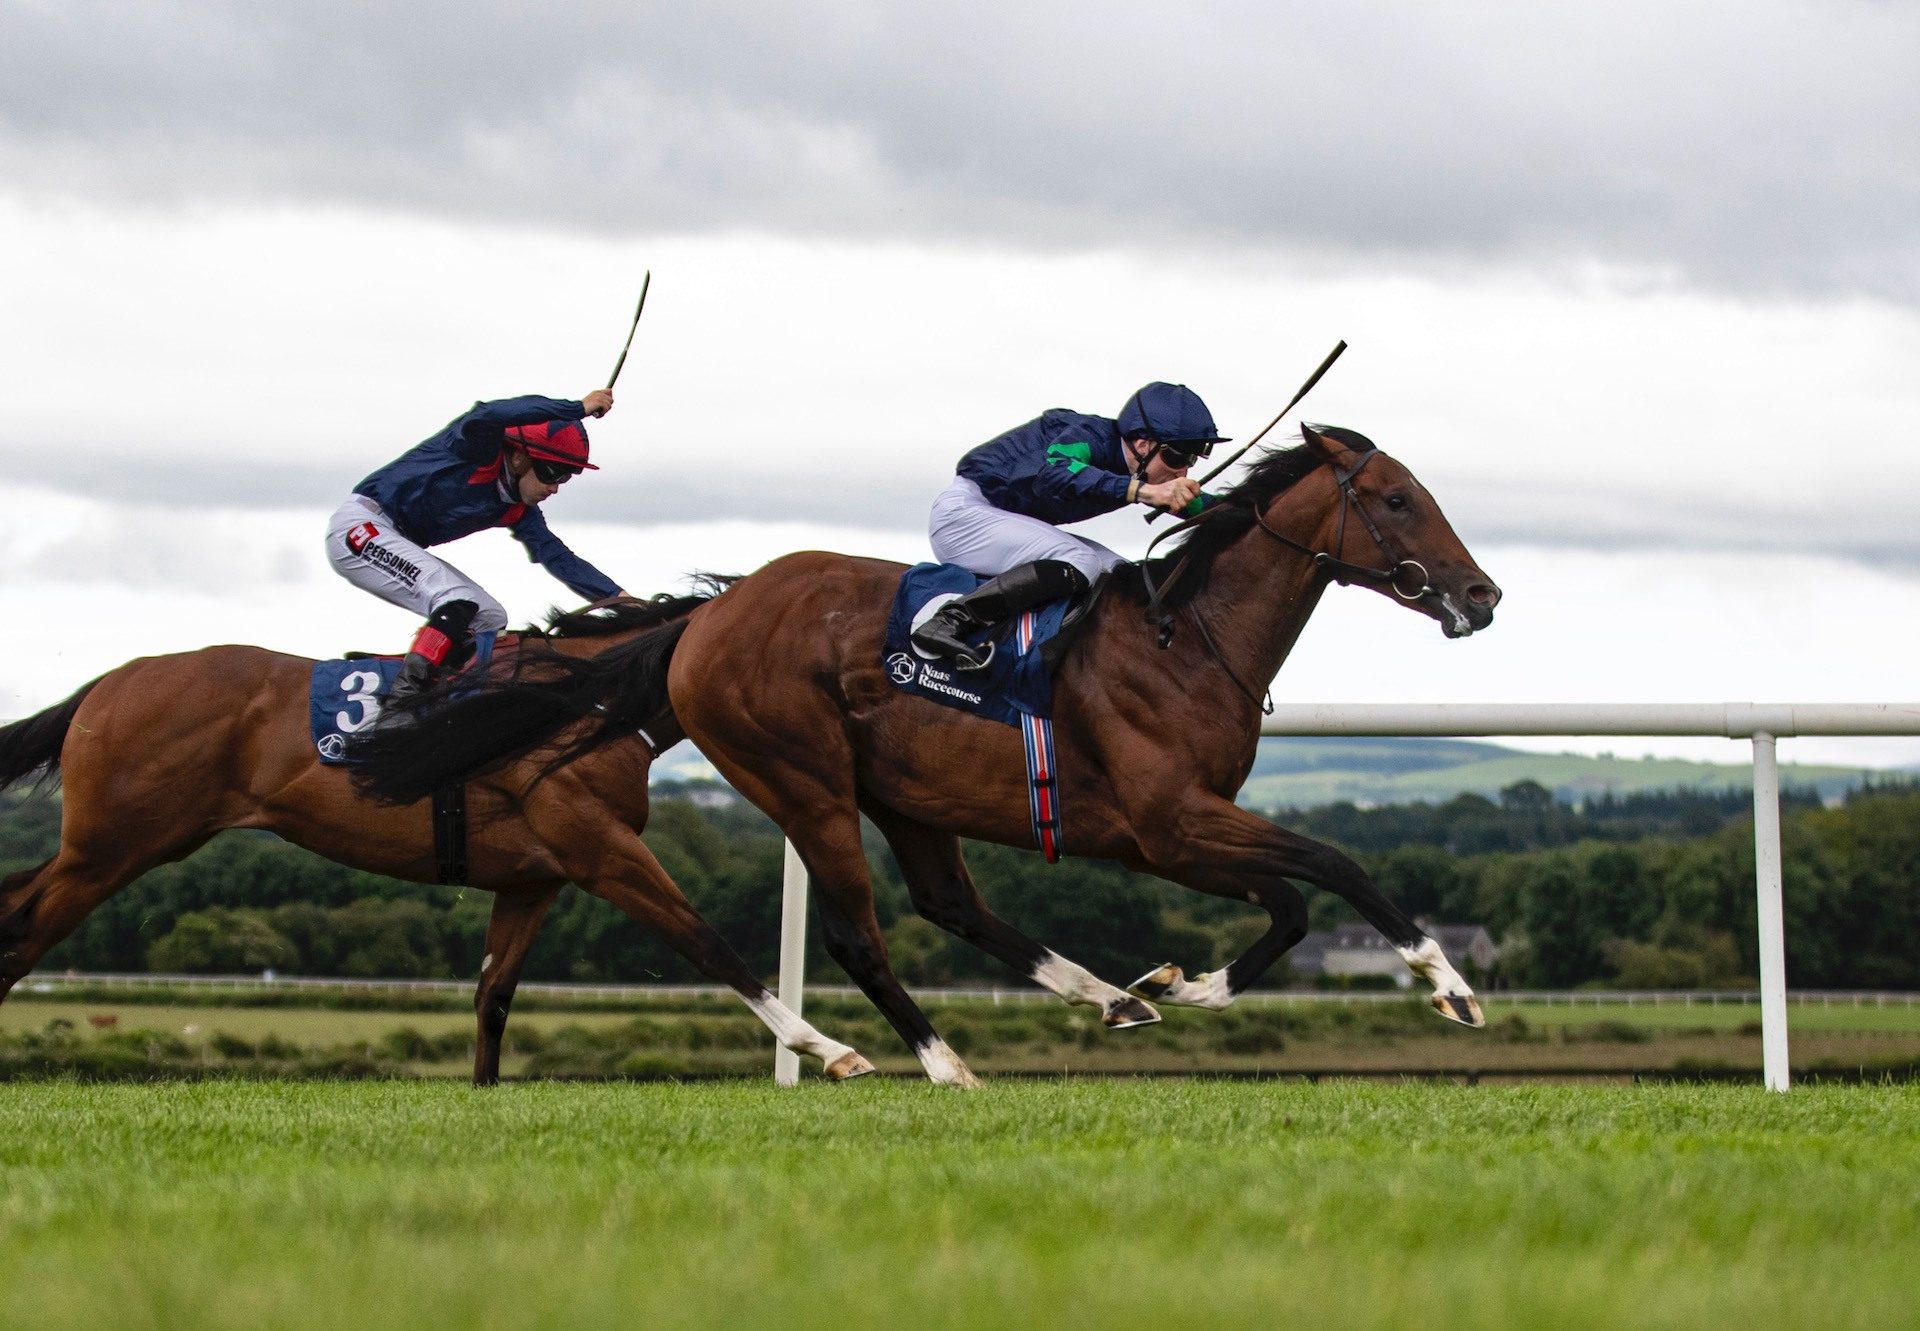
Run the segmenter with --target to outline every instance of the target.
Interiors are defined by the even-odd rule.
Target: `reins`
[[[1350,468],[1334,473],[1340,496],[1340,514],[1332,551],[1342,550],[1348,512],[1351,508],[1390,565],[1383,570],[1345,560],[1331,551],[1319,551],[1269,526],[1260,507],[1252,507],[1253,522],[1258,528],[1287,547],[1310,556],[1316,568],[1327,571],[1334,581],[1346,586],[1358,581],[1384,584],[1403,600],[1414,602],[1435,591],[1428,570],[1419,561],[1400,557],[1354,490],[1353,480],[1378,453],[1369,450]],[[1142,583],[1147,599],[1146,620],[1157,627],[1157,646],[1167,650],[1173,638],[1175,613],[1162,605],[1162,596],[1186,574],[1192,555],[1184,552],[1165,579],[1156,586],[1149,561],[1154,547],[1168,538],[1196,527],[1227,508],[1220,504],[1183,521],[1154,538],[1141,562]],[[1206,649],[1239,691],[1268,715],[1273,707],[1270,691],[1263,701],[1239,678],[1219,648],[1198,609],[1189,607]],[[1411,594],[1400,589],[1400,574],[1409,568],[1417,571],[1422,585]]]

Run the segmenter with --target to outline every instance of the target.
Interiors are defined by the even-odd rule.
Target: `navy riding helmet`
[[[1122,437],[1142,435],[1186,453],[1206,457],[1215,443],[1226,442],[1228,437],[1219,435],[1209,410],[1199,396],[1185,385],[1153,382],[1141,388],[1129,398],[1116,421]]]

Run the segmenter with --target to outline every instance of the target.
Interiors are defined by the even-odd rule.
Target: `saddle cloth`
[[[1061,824],[1051,711],[1051,673],[1055,659],[1045,648],[1058,636],[1073,604],[1069,598],[1020,614],[992,635],[993,656],[982,670],[959,671],[946,662],[927,657],[910,642],[910,630],[953,598],[973,590],[985,580],[955,565],[920,564],[903,575],[891,611],[883,647],[883,663],[896,689],[1021,728],[1028,766],[1031,823],[1036,844],[1049,863],[1058,860]]]
[[[944,660],[927,656],[912,645],[909,632],[948,601],[975,590],[985,580],[958,566],[926,563],[912,567],[902,578],[891,609],[883,649],[883,663],[893,684],[902,691],[1017,727],[1024,717],[1045,717],[1051,714],[1051,664],[1041,647],[1059,632],[1071,604],[1065,599],[1026,613],[994,632],[992,658],[982,670],[960,671]]]
[[[403,657],[356,655],[347,658],[314,662],[310,678],[309,703],[310,732],[319,760],[328,766],[346,763],[347,736],[371,728],[379,719],[382,704],[402,666]],[[489,633],[476,634],[475,655],[469,667],[486,665],[493,656],[496,635]]]

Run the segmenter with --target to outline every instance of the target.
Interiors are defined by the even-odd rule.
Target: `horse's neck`
[[[1312,614],[1329,581],[1307,553],[1288,547],[1255,526],[1217,555],[1206,585],[1190,604],[1204,622],[1234,675],[1257,693],[1276,676]],[[1313,549],[1327,549],[1338,493],[1324,468],[1296,486],[1276,504],[1268,520],[1275,530]]]

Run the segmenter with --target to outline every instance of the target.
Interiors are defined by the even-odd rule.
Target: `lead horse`
[[[669,704],[682,729],[733,785],[783,827],[810,873],[828,951],[881,1010],[937,1083],[978,1084],[893,975],[875,910],[858,818],[864,811],[887,838],[919,911],[1072,1003],[1096,1005],[1113,1028],[1159,1019],[1147,1000],[1224,1009],[1307,931],[1300,881],[1342,896],[1433,986],[1433,1006],[1461,1024],[1484,1024],[1475,996],[1436,944],[1347,856],[1238,807],[1233,799],[1254,763],[1262,707],[1256,689],[1273,679],[1330,582],[1362,583],[1435,620],[1450,638],[1487,628],[1501,594],[1463,546],[1433,498],[1407,469],[1351,430],[1304,426],[1302,446],[1267,453],[1184,533],[1170,554],[1119,576],[1054,680],[1064,853],[1111,859],[1209,894],[1249,901],[1269,912],[1270,929],[1228,967],[1190,978],[1169,963],[1122,991],[1017,930],[989,910],[966,872],[959,837],[1032,846],[1022,740],[1017,730],[896,691],[882,664],[885,625],[901,565],[815,551],[780,558],[670,625],[588,661],[560,662],[542,678],[498,679],[465,698],[419,700],[441,723],[433,745],[396,730],[360,742],[359,780],[378,797],[412,801],[445,780],[496,769],[543,745],[560,766],[593,754]]]
[[[0,878],[0,999],[95,907],[150,868],[186,856],[223,828],[261,828],[347,866],[419,882],[439,881],[430,811],[425,802],[391,808],[357,796],[344,769],[319,763],[308,729],[309,660],[242,645],[130,661],[36,716],[0,728],[0,790],[26,779],[60,777],[63,795],[60,846],[47,863]],[[648,775],[654,753],[681,738],[664,701],[657,712],[555,779],[528,787],[537,768],[507,769],[468,788],[468,883],[495,893],[476,1004],[475,1083],[497,1082],[502,1037],[521,968],[555,895],[570,880],[649,927],[711,979],[732,986],[789,1049],[818,1056],[836,1080],[872,1070],[860,1054],[823,1036],[781,1004],[690,904],[639,837],[648,816]],[[555,619],[551,635],[525,636],[503,660],[582,659],[629,641],[647,651],[643,631],[674,622],[706,597],[621,602]],[[422,742],[434,742],[436,722],[417,731]]]

